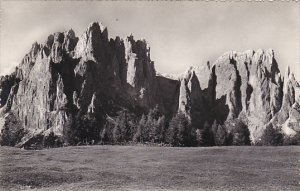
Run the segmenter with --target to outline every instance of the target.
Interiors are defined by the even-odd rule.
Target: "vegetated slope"
[[[232,190],[299,190],[299,158],[300,152],[299,147],[294,146],[286,147],[225,147],[195,148],[119,146],[88,146],[84,147],[71,147],[34,151],[22,150],[4,146],[0,150],[1,157],[0,166],[0,189],[5,190],[21,190],[25,189],[50,190]]]
[[[78,38],[72,29],[64,33],[59,32],[49,36],[44,43],[34,43],[32,48],[12,74],[1,77],[0,82],[0,108],[1,133],[14,134],[14,139],[9,145],[23,146],[29,142],[38,142],[37,135],[47,137],[51,135],[62,137],[66,129],[74,132],[79,128],[86,128],[82,125],[90,122],[94,127],[93,140],[98,141],[100,134],[109,118],[117,116],[119,111],[126,111],[139,117],[157,105],[168,121],[178,112],[182,112],[189,118],[194,129],[203,129],[205,122],[212,124],[215,120],[220,124],[233,119],[238,119],[244,122],[250,130],[252,142],[258,140],[267,124],[281,128],[285,134],[293,136],[300,130],[300,88],[291,71],[288,67],[284,77],[280,74],[273,50],[252,50],[241,53],[231,51],[224,54],[211,64],[190,68],[180,76],[171,78],[156,74],[154,63],[150,57],[150,49],[145,40],[134,40],[132,35],[123,40],[118,37],[109,40],[107,28],[100,23],[95,22],[90,24],[86,31]]]

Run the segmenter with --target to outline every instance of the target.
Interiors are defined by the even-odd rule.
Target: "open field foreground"
[[[99,190],[300,190],[299,184],[300,178],[299,171],[300,147],[293,146],[287,147],[225,147],[191,148],[150,147],[128,146],[83,146],[81,147],[69,147],[35,151],[4,147],[0,147],[0,170],[1,174],[0,183],[0,190]]]

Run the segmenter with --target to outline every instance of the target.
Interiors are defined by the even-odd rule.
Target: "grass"
[[[300,147],[295,146],[283,147],[222,147],[190,148],[154,147],[132,146],[84,146],[80,147],[69,147],[35,151],[4,147],[0,147],[0,190],[97,190],[223,190],[300,190],[300,176],[299,171]]]

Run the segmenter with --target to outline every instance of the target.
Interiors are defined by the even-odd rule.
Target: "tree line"
[[[216,120],[210,125],[207,121],[203,126],[196,127],[192,126],[189,116],[181,112],[178,113],[169,120],[166,120],[165,116],[160,111],[157,106],[147,113],[139,117],[127,111],[120,111],[117,116],[113,117],[108,116],[106,117],[104,126],[100,129],[97,127],[93,117],[84,117],[90,120],[81,120],[79,127],[76,128],[76,130],[72,129],[66,125],[64,136],[65,142],[68,142],[72,144],[96,142],[102,144],[129,144],[133,143],[150,144],[150,143],[167,145],[172,146],[208,146],[243,145],[251,145],[250,133],[246,125],[239,120],[233,120],[222,125],[218,124]]]
[[[296,136],[284,136],[280,129],[269,125],[264,130],[261,139],[253,143],[251,142],[249,129],[245,123],[238,119],[229,120],[223,124],[219,124],[215,119],[213,123],[205,122],[204,126],[192,126],[189,116],[181,112],[177,113],[169,122],[156,106],[155,108],[150,110],[148,114],[144,114],[139,118],[125,111],[121,112],[116,118],[107,118],[104,126],[100,133],[99,142],[102,144],[116,144],[137,143],[146,144],[150,143],[161,144],[172,146],[192,147],[193,146],[227,146],[234,145],[238,146],[249,145],[272,145],[276,146],[283,145],[296,145],[300,144],[300,133],[297,133]]]
[[[70,115],[64,126],[62,137],[56,137],[53,132],[46,136],[38,135],[28,142],[28,146],[34,144],[38,144],[43,147],[56,147],[66,145],[106,144],[157,144],[169,146],[191,147],[196,146],[224,146],[235,145],[239,146],[248,145],[272,145],[276,146],[283,145],[300,145],[300,132],[293,136],[287,136],[282,133],[280,129],[269,125],[264,129],[261,139],[255,142],[251,142],[249,129],[245,123],[238,119],[229,120],[223,124],[219,124],[215,119],[212,123],[206,122],[201,126],[192,125],[189,116],[184,113],[180,112],[168,120],[164,117],[157,106],[141,116],[137,116],[128,111],[120,111],[113,117],[106,115],[106,118],[100,119],[101,121],[91,114],[81,115],[74,116]],[[16,119],[9,121],[14,124],[12,129],[7,128],[3,128],[0,138],[0,145],[14,146],[24,135],[24,132],[20,125],[16,125]]]

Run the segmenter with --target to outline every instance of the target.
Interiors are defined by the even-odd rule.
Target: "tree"
[[[162,134],[162,129],[164,129],[164,118],[162,122],[161,116],[162,118],[163,116],[160,111],[158,106],[157,104],[154,108],[149,110],[147,117],[147,121],[144,127],[144,139],[145,141],[154,142],[158,142],[159,140],[160,135]]]
[[[115,143],[119,143],[123,141],[122,131],[119,124],[115,124],[114,128],[113,129],[113,135],[112,133],[113,137],[113,142]]]
[[[143,127],[142,130],[142,138],[144,142],[149,142],[153,140],[154,138],[154,134],[152,134],[155,123],[155,120],[151,114],[151,109],[147,116],[146,122]]]
[[[80,115],[82,114],[78,113],[76,118],[76,122],[74,134],[75,143],[82,143],[89,144],[99,140],[100,138],[100,128],[96,119],[94,115],[90,113],[84,114],[86,115]]]
[[[11,140],[10,135],[9,129],[8,127],[4,127],[1,131],[0,144],[2,146],[13,146],[13,144]]]
[[[245,123],[238,119],[233,119],[235,120],[228,121],[225,125],[226,129],[230,130],[229,131],[228,139],[229,145],[235,145],[239,146],[244,145],[250,145],[251,143],[250,136],[250,132],[248,128]]]
[[[67,119],[63,127],[63,141],[65,145],[73,145],[75,140],[74,141],[75,137],[74,139],[75,129],[73,128],[74,124],[73,126],[74,121],[73,119],[73,115],[69,114],[68,116],[67,114]]]
[[[112,123],[109,121],[107,121],[102,131],[100,136],[100,140],[102,144],[108,144],[113,142],[113,139],[112,130],[114,126],[113,123]]]
[[[196,133],[195,137],[196,135],[196,145],[198,146],[203,145],[202,135],[202,131],[200,129],[196,129],[195,135]]]
[[[53,131],[51,131],[47,136],[43,136],[43,146],[47,148],[48,146],[48,148],[60,146],[58,144],[57,146],[58,139],[57,135],[56,137]]]
[[[136,142],[141,142],[145,141],[143,139],[143,133],[144,127],[146,123],[146,116],[143,114],[138,124],[137,123],[137,128],[135,133],[133,137],[133,141]]]
[[[211,129],[213,133],[217,132],[218,126],[218,124],[216,120],[214,120],[213,125],[212,123]]]
[[[166,137],[166,142],[172,145],[177,146],[179,145],[178,136],[177,138],[178,134],[178,129],[177,127],[178,123],[178,119],[176,116],[172,118],[169,124],[169,126],[167,130]]]
[[[19,121],[15,116],[14,114],[10,113],[9,114],[6,118],[6,121],[1,130],[0,137],[0,145],[3,146],[14,146],[21,141],[21,140],[26,133]]]
[[[202,146],[213,146],[214,144],[214,137],[212,129],[208,122],[205,122],[205,123],[201,132],[202,138],[201,136],[202,142]]]
[[[129,115],[130,114],[126,111],[123,111],[119,113],[115,120],[112,135],[113,135],[113,139],[115,143],[126,142],[128,142],[132,140],[134,135],[134,132],[136,128],[134,117],[135,116]]]
[[[272,146],[276,146],[284,144],[283,143],[283,136],[279,129],[272,127],[272,125],[268,125],[263,132],[261,139],[262,146],[263,145]]]
[[[165,116],[161,116],[156,122],[155,126],[154,127],[154,142],[162,142],[164,140],[165,128],[166,124],[165,123]]]
[[[118,117],[116,121],[118,124],[121,134],[121,141],[124,142],[128,142],[131,138],[131,129],[129,123],[129,119],[126,112],[122,112],[119,117]]]
[[[152,142],[160,142],[162,141],[164,137],[165,122],[165,118],[163,115],[156,120],[153,118],[148,118],[146,125],[146,128],[149,128],[149,141]]]
[[[162,115],[162,114],[157,104],[154,108],[149,110],[148,114],[148,118],[153,118],[151,119],[158,120]]]
[[[167,131],[166,137],[166,141],[171,144],[175,146],[191,146],[196,143],[195,142],[196,138],[196,134],[193,130],[190,120],[188,119],[186,115],[180,112],[172,118],[169,124],[169,127]]]
[[[217,125],[217,127],[214,131],[214,135],[215,145],[222,146],[226,145],[227,143],[227,138],[228,140],[227,136],[228,138],[227,132],[224,126],[220,125]]]
[[[165,122],[165,118],[161,113],[159,110],[158,105],[154,108],[149,110],[148,114],[146,115],[143,114],[139,122],[136,126],[136,130],[133,137],[133,141],[138,142],[159,142],[163,140],[164,136]]]

